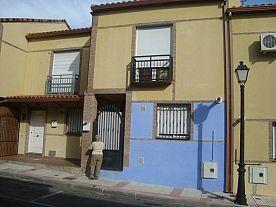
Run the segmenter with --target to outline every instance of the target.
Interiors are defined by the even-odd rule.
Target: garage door
[[[18,139],[19,125],[18,121],[7,107],[0,107],[0,156],[4,156],[15,155],[17,154],[18,144]]]

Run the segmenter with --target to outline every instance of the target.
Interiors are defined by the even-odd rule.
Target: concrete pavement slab
[[[181,192],[181,196],[186,197],[198,198],[198,199],[202,198],[202,192],[198,190],[190,189],[183,189],[182,194]],[[207,196],[206,197],[207,199]]]
[[[30,170],[35,168],[33,167],[23,165],[19,165],[11,163],[2,163],[0,166],[0,170],[10,169],[15,171]]]
[[[122,188],[122,189],[127,190],[138,191],[150,193],[154,193],[166,195],[170,195],[173,189],[172,187],[169,187],[157,185],[144,184],[140,183],[135,183],[133,182],[128,184],[123,187]]]
[[[86,177],[87,176],[81,176],[77,178],[73,181],[78,182],[85,183],[93,185],[100,186],[112,187],[118,184],[119,183],[121,182],[119,181],[111,180],[107,179],[91,180]]]
[[[62,172],[51,170],[43,169],[39,169],[37,170],[36,170],[28,172],[28,174],[29,174],[46,177],[53,177],[61,179],[64,178],[69,177],[75,175],[73,174],[68,173],[64,172]]]

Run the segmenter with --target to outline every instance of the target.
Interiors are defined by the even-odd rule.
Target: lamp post
[[[238,187],[235,202],[241,205],[247,205],[247,201],[245,193],[245,172],[246,172],[244,160],[244,92],[245,84],[247,80],[249,69],[244,63],[242,60],[235,71],[235,72],[237,76],[239,85],[240,85],[240,95],[241,93],[240,102],[240,157],[238,167],[239,165],[238,172]]]

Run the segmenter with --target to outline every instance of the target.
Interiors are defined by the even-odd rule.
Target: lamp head
[[[247,81],[248,74],[249,72],[249,68],[245,65],[243,61],[240,61],[238,66],[235,71],[238,81],[239,84],[241,85],[245,85],[245,84]]]

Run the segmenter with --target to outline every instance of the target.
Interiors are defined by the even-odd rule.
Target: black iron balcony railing
[[[46,88],[46,94],[74,94],[79,93],[79,75],[75,74],[67,74],[63,75],[52,75],[47,77],[45,88]]]
[[[172,80],[173,64],[173,60],[171,56],[172,55],[153,55],[149,56],[138,56],[132,57],[131,70],[131,80],[130,80],[132,85],[148,86],[149,85],[158,85],[162,84],[167,85],[171,84]]]

